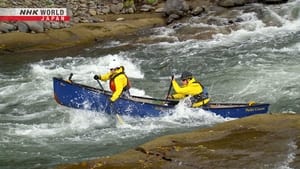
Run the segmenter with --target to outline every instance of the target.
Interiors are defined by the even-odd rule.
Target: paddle
[[[110,103],[110,110],[112,113],[113,114],[117,115],[116,116],[117,121],[122,125],[125,124],[124,120],[120,117],[115,108],[113,104],[114,103]]]
[[[99,80],[98,78],[97,80],[96,80],[102,90],[104,91],[104,89],[102,85]]]
[[[172,81],[174,78],[174,74],[173,76],[172,74],[171,79],[168,91],[166,98],[167,101],[168,99],[168,95],[169,97],[172,87]]]
[[[73,74],[74,73],[70,73],[69,77],[68,78],[67,82],[72,83],[72,79],[71,81]]]
[[[110,110],[114,112],[116,115],[116,117],[120,124],[124,124],[124,120],[118,115],[113,106],[113,103],[110,103]],[[98,80],[100,79],[96,79],[96,80],[100,87],[103,91],[104,93],[104,89],[100,81]]]

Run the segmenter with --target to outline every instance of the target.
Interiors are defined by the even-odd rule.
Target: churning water
[[[270,6],[264,9],[279,26],[267,26],[252,13],[241,15],[245,21],[240,24],[241,29],[228,35],[216,34],[212,40],[192,40],[180,42],[148,44],[136,44],[128,50],[121,50],[117,48],[128,43],[115,41],[86,49],[78,56],[59,56],[42,60],[18,61],[10,62],[6,56],[1,56],[0,72],[0,168],[5,169],[51,168],[57,164],[84,160],[109,155],[135,147],[158,136],[172,133],[188,131],[197,128],[205,127],[228,120],[209,113],[202,110],[194,111],[179,105],[173,115],[165,115],[154,118],[139,118],[124,116],[125,125],[116,125],[114,119],[105,114],[67,108],[59,105],[53,100],[52,76],[67,78],[72,71],[74,81],[96,87],[98,86],[92,75],[106,72],[110,61],[115,58],[124,64],[127,73],[133,84],[131,92],[135,95],[163,98],[167,93],[171,72],[176,72],[177,78],[184,69],[190,71],[208,88],[213,101],[220,102],[244,102],[253,101],[271,103],[270,112],[279,113],[300,113],[300,0],[274,7]],[[168,28],[156,28],[154,38],[166,37],[173,38],[173,30]],[[112,50],[111,54],[106,54],[108,49]],[[107,84],[102,83],[106,89]],[[194,23],[195,27],[200,26]]]

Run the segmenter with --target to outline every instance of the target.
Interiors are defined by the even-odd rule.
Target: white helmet
[[[116,68],[121,67],[121,64],[115,59],[113,59],[113,61],[109,63],[109,69],[113,69]]]

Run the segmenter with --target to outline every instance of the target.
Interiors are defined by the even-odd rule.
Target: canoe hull
[[[149,98],[134,96],[127,98],[121,97],[113,104],[108,103],[111,96],[111,92],[76,83],[66,81],[62,79],[57,78],[53,78],[54,97],[57,102],[62,105],[73,108],[89,110],[99,112],[104,112],[110,114],[116,114],[133,116],[148,117],[159,116],[168,113],[172,113],[178,101],[174,101],[159,99]],[[256,114],[260,114],[267,113],[268,111],[269,104],[257,104],[250,106],[247,104],[223,103],[212,103],[207,106],[203,107],[203,109],[210,111],[214,113],[223,117],[239,118]]]
[[[61,79],[54,78],[54,96],[56,101],[60,104],[69,107],[78,109],[82,109],[100,112],[111,113],[117,113],[122,115],[137,116],[145,117],[146,116],[159,116],[164,113],[169,111],[173,106],[155,104],[154,105],[155,100],[151,101],[154,104],[144,102],[139,102],[132,100],[124,98],[120,98],[110,107],[109,98],[111,97],[111,93],[107,91],[103,91],[99,89],[86,86],[74,83],[70,83]],[[162,103],[160,100],[156,102]]]

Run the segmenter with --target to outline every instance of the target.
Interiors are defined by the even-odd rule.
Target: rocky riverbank
[[[21,53],[25,52],[48,51],[76,47],[91,45],[96,42],[107,39],[119,39],[126,36],[134,36],[137,30],[146,29],[151,28],[157,26],[161,26],[165,24],[163,17],[159,14],[141,14],[129,15],[123,14],[125,15],[106,15],[107,22],[99,23],[82,23],[76,24],[69,28],[50,30],[46,32],[37,34],[30,34],[22,32],[17,32],[2,34],[0,34],[0,53]],[[121,17],[126,19],[123,21],[116,21],[114,20]]]
[[[190,168],[201,168],[205,169],[226,168],[246,169],[263,168],[299,168],[300,164],[300,116],[293,114],[269,114],[265,115],[258,115],[236,120],[223,123],[210,128],[202,129],[187,133],[164,136],[125,152],[113,156],[105,157],[96,160],[86,161],[74,164],[59,165],[56,169],[118,169],[147,168],[164,169],[171,168],[175,169]]]
[[[121,37],[132,36],[138,36],[138,31],[159,26],[167,26],[174,29],[176,41],[191,39],[208,39],[217,33],[227,34],[234,30],[243,29],[239,23],[248,21],[240,17],[241,13],[253,12],[257,13],[257,15],[266,25],[277,26],[281,24],[276,18],[272,18],[264,15],[264,9],[260,7],[248,5],[254,3],[282,3],[286,0],[266,0],[262,1],[232,0],[221,1],[199,0],[192,1],[178,0],[159,0],[149,1],[115,0],[111,1],[107,0],[98,2],[83,0],[75,0],[39,1],[39,2],[27,0],[19,1],[9,0],[11,1],[0,1],[0,7],[4,8],[19,7],[67,7],[68,12],[72,19],[71,23],[60,22],[26,23],[16,22],[0,22],[0,40],[0,54],[18,53],[56,50],[91,45],[104,39],[117,39]],[[136,42],[142,41],[147,43],[151,41],[146,34],[144,37],[135,39]],[[204,25],[201,27],[190,27],[191,24],[200,24]],[[161,39],[164,41],[170,41],[170,39]]]

